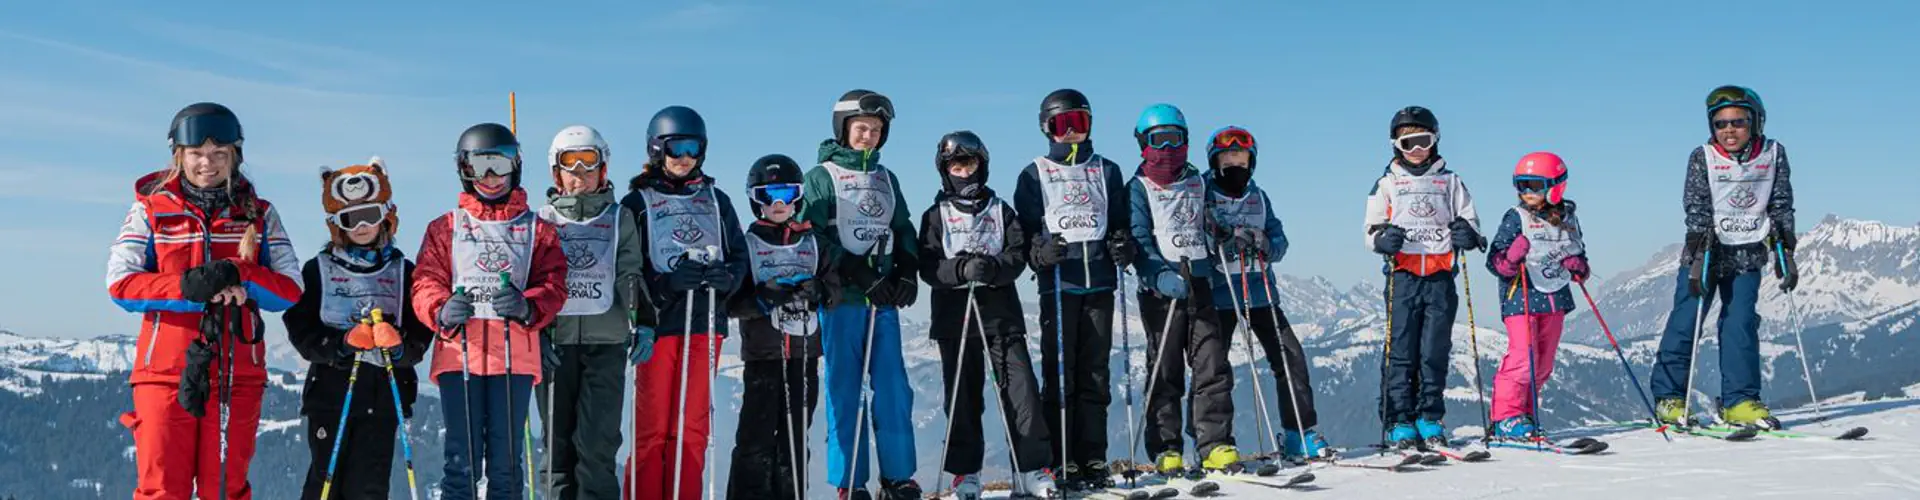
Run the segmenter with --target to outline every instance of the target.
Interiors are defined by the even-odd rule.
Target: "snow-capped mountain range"
[[[1822,399],[1854,400],[1896,396],[1920,379],[1920,348],[1907,339],[1920,332],[1920,225],[1906,227],[1828,216],[1802,236],[1798,256],[1803,274],[1800,290],[1789,297],[1780,294],[1769,271],[1762,286],[1764,397],[1777,408],[1809,401],[1793,331],[1800,330]],[[1370,283],[1343,290],[1321,277],[1279,276],[1280,303],[1308,347],[1322,429],[1337,447],[1363,447],[1379,440],[1377,404],[1384,310],[1380,288]],[[114,420],[127,405],[123,372],[130,367],[133,338],[116,335],[87,340],[42,339],[0,331],[0,409],[69,415],[90,431],[72,438],[113,444],[121,460],[131,460],[125,431]],[[1543,425],[1551,430],[1585,422],[1645,417],[1647,411],[1583,302],[1561,347],[1552,381],[1543,388]],[[1644,265],[1588,284],[1643,387],[1673,292],[1678,245],[1654,254]],[[906,356],[914,400],[920,482],[932,489],[945,424],[938,348],[925,337],[924,302],[903,314]],[[298,410],[300,364],[283,362],[276,366],[293,372],[276,377],[263,428],[279,445],[263,435],[262,456],[280,452],[279,467],[255,470],[256,487],[274,497],[295,488],[306,461]],[[1454,329],[1453,374],[1449,380],[1449,423],[1459,431],[1477,435],[1480,419],[1474,379],[1476,365],[1488,379],[1505,351],[1506,337],[1498,323],[1469,328],[1464,309]],[[83,497],[120,496],[132,483],[131,464],[50,472],[26,454],[6,455],[11,440],[0,425],[0,486],[14,476],[57,489],[64,498],[85,485]],[[1143,404],[1140,375],[1126,388],[1126,370],[1143,371],[1147,330],[1134,305],[1129,324],[1132,358],[1122,357],[1122,339],[1116,337],[1111,364],[1115,394],[1110,419],[1110,457],[1128,457],[1124,391],[1132,389],[1136,405]],[[738,413],[740,364],[731,344],[723,355],[715,414],[717,467],[724,483]],[[438,477],[439,413],[430,384],[425,384],[412,426],[417,467],[425,484]],[[1236,408],[1255,406],[1246,347],[1236,331],[1233,350]],[[985,417],[989,480],[1007,477],[1004,442],[994,408]],[[1703,347],[1696,397],[1709,406],[1719,384],[1711,330]],[[1256,452],[1266,446],[1254,411],[1238,411],[1235,429],[1241,449]],[[1026,308],[1032,357],[1039,363],[1038,297],[1028,287]],[[1252,351],[1271,407],[1276,389],[1257,348]],[[1474,283],[1478,308],[1497,308],[1492,285]],[[824,443],[824,410],[819,410],[810,443]],[[815,448],[812,478],[824,477],[824,449]],[[70,407],[83,397],[91,402],[83,415]]]

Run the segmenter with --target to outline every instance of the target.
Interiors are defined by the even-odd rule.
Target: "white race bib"
[[[350,330],[358,326],[361,319],[367,317],[373,309],[381,310],[385,320],[397,329],[403,326],[402,296],[406,293],[405,262],[397,260],[389,263],[379,270],[369,273],[356,272],[341,266],[325,254],[316,258],[321,284],[320,318],[323,324],[337,329]],[[379,351],[367,351],[359,355],[361,361],[379,366],[386,365]]]
[[[997,197],[987,201],[985,207],[977,213],[971,214],[952,206],[951,202],[944,202],[939,206],[945,229],[942,243],[946,258],[954,258],[963,251],[986,256],[998,256],[1005,248],[1005,225],[1000,208],[1003,202]]]
[[[568,218],[550,206],[541,207],[538,215],[542,220],[554,225],[568,264],[568,298],[558,316],[599,315],[611,309],[615,296],[614,292],[619,233],[620,204],[609,204],[600,214],[586,221],[576,221]]]
[[[1388,222],[1407,231],[1401,253],[1423,255],[1448,254],[1453,252],[1450,224],[1456,217],[1452,203],[1452,185],[1455,174],[1448,172],[1425,176],[1404,175],[1389,168],[1386,196],[1390,213]]]
[[[513,285],[524,291],[527,282],[539,219],[531,210],[507,221],[485,221],[470,216],[463,210],[452,210],[452,235],[453,281],[456,288],[463,288],[470,298],[474,307],[474,318],[490,320],[500,319],[491,306],[491,298],[501,287],[500,273],[508,273]]]
[[[847,252],[857,255],[867,255],[882,234],[891,239],[891,223],[896,206],[890,173],[877,168],[867,172],[861,172],[848,169],[831,162],[826,162],[821,165],[826,168],[832,180],[836,202],[834,222],[840,244]]]
[[[1082,165],[1061,165],[1045,157],[1036,158],[1034,162],[1044,198],[1043,219],[1047,233],[1062,236],[1067,242],[1074,243],[1102,240],[1107,230],[1108,192],[1103,162],[1097,155]]]
[[[1241,197],[1229,197],[1225,193],[1216,191],[1209,194],[1208,203],[1217,224],[1226,232],[1240,228],[1248,228],[1264,230],[1265,223],[1269,208],[1261,190],[1250,183]],[[1240,254],[1219,255],[1218,267],[1222,273],[1228,276],[1235,276],[1241,274],[1243,269],[1240,263]],[[1246,271],[1259,271],[1254,267],[1265,264],[1249,262]]]
[[[747,236],[753,282],[757,283],[798,276],[816,276],[819,259],[817,243],[811,234],[789,245],[778,245],[762,241],[759,237]],[[814,313],[803,305],[798,303],[777,305],[768,312],[769,318],[783,333],[792,336],[807,336],[814,333]]]
[[[1767,213],[1775,175],[1774,165],[1778,156],[1776,143],[1768,141],[1760,152],[1747,162],[1737,162],[1719,153],[1714,146],[1708,145],[1705,152],[1708,179],[1711,192],[1714,230],[1720,243],[1727,245],[1741,245],[1761,242],[1772,231],[1772,222]]]
[[[1204,210],[1205,183],[1199,174],[1190,176],[1164,188],[1144,177],[1140,179],[1148,200],[1150,214],[1153,219],[1155,239],[1162,257],[1170,261],[1178,261],[1182,259],[1203,260],[1209,256],[1210,238],[1205,229]]]
[[[1522,226],[1521,232],[1528,240],[1529,248],[1525,258],[1528,279],[1534,289],[1544,293],[1553,293],[1565,289],[1571,282],[1571,273],[1561,263],[1566,257],[1585,254],[1578,227],[1578,219],[1571,214],[1567,215],[1563,226],[1552,226],[1525,208],[1512,208],[1520,217]],[[1566,227],[1577,228],[1570,232]]]
[[[671,195],[647,189],[640,190],[646,206],[646,216],[648,220],[648,246],[653,268],[657,273],[670,273],[690,250],[705,252],[708,247],[716,248],[725,253],[721,214],[710,186],[687,195]]]

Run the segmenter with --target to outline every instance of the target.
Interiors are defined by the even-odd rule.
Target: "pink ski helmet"
[[[1550,204],[1560,204],[1564,199],[1564,193],[1568,176],[1568,169],[1562,158],[1552,152],[1533,152],[1522,157],[1516,165],[1513,176],[1513,181],[1517,190],[1523,193],[1534,192],[1544,192]]]

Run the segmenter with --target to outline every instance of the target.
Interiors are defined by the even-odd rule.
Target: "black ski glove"
[[[670,291],[680,293],[699,289],[706,281],[708,266],[689,257],[678,262],[669,273],[667,277],[667,285]]]
[[[866,256],[849,253],[843,253],[837,263],[837,272],[844,284],[862,291],[870,291],[881,278],[880,274],[868,261]]]
[[[1777,250],[1778,256],[1774,263],[1775,276],[1780,279],[1779,289],[1783,292],[1792,292],[1797,288],[1798,280],[1797,262],[1795,256],[1796,250],[1790,246],[1783,246]]]
[[[1716,240],[1714,235],[1710,230],[1701,232],[1689,232],[1686,237],[1683,249],[1684,255],[1692,265],[1682,267],[1681,272],[1687,272],[1690,290],[1694,296],[1703,296],[1706,289],[1705,285],[1706,277],[1702,266],[1710,263],[1706,262],[1707,252]]]
[[[212,260],[183,272],[180,285],[184,299],[198,303],[206,303],[223,290],[240,284],[239,270],[233,262],[226,260]]]
[[[1036,234],[1032,243],[1032,248],[1030,252],[1030,259],[1034,268],[1041,269],[1052,267],[1057,265],[1066,258],[1067,251],[1065,239],[1057,235]]]
[[[911,278],[890,277],[885,279],[874,287],[873,291],[869,293],[869,299],[876,305],[899,309],[911,307],[917,300],[917,284]]]
[[[1264,261],[1271,249],[1263,229],[1246,227],[1234,229],[1231,234],[1231,247],[1236,253],[1243,252],[1250,253],[1255,260]]]
[[[738,286],[738,281],[724,264],[717,262],[709,265],[704,273],[706,284],[714,289],[719,296],[726,296],[732,293]]]
[[[1109,255],[1118,266],[1131,266],[1137,257],[1137,249],[1130,237],[1125,232],[1115,231],[1109,233],[1105,241]]]
[[[795,289],[794,298],[803,303],[809,310],[820,304],[825,298],[825,293],[819,280],[809,278],[798,282],[794,284]]]
[[[1487,242],[1467,220],[1457,217],[1449,225],[1452,238],[1451,244],[1455,250],[1485,250]]]
[[[776,279],[760,283],[754,288],[755,295],[763,305],[770,308],[785,305],[792,302],[798,290],[798,284],[789,283]]]
[[[196,418],[204,416],[206,404],[211,394],[211,382],[209,369],[216,356],[215,345],[202,340],[189,343],[186,353],[186,363],[181,375],[177,396],[178,404],[188,413]]]
[[[962,253],[959,268],[959,273],[962,280],[972,283],[990,283],[1000,272],[998,261],[990,257],[971,253]]]
[[[1373,234],[1373,241],[1374,251],[1381,254],[1390,256],[1399,253],[1404,244],[1406,236],[1405,230],[1398,226],[1390,224],[1378,224],[1368,230]]]
[[[551,384],[555,382],[555,372],[561,364],[561,358],[560,347],[554,343],[550,335],[539,335],[539,342],[541,350],[541,356],[542,380],[546,383]]]

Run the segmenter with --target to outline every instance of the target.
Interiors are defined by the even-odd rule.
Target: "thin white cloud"
[[[746,6],[700,2],[674,10],[651,20],[646,23],[648,30],[699,32],[728,27],[742,21],[753,13],[753,8]]]
[[[333,46],[294,41],[254,33],[153,19],[139,19],[128,23],[134,30],[171,42],[230,58],[284,75],[294,84],[315,87],[359,87],[371,82],[393,81],[420,69],[419,65],[389,58],[381,55]]]

